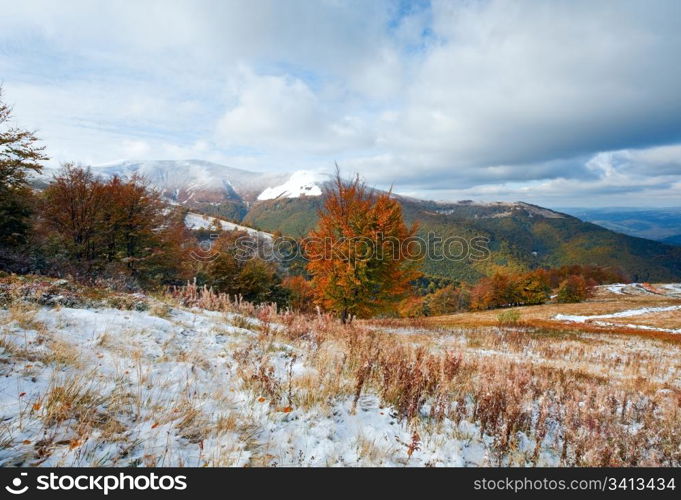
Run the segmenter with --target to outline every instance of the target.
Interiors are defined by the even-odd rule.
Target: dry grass
[[[103,394],[99,387],[93,382],[94,377],[90,375],[61,379],[57,377],[53,379],[47,392],[40,398],[31,403],[30,411],[42,420],[44,427],[41,439],[33,443],[34,457],[38,460],[30,465],[39,465],[51,455],[56,447],[65,445],[72,450],[79,452],[81,447],[93,431],[97,431],[100,439],[113,440],[120,434],[125,432],[125,428],[118,419],[123,413],[123,409],[115,405],[118,399],[115,393]],[[102,407],[108,407],[105,412]]]
[[[39,323],[39,330],[33,329],[40,332],[37,336],[35,341],[30,342],[25,339],[22,346],[6,334],[0,336],[0,347],[6,352],[12,355],[16,360],[25,360],[32,363],[40,362],[46,365],[53,364],[57,367],[70,366],[77,367],[81,366],[80,358],[80,354],[76,348],[72,345],[52,337],[43,324]],[[44,347],[37,349],[33,347]]]
[[[652,296],[630,297],[617,300],[613,299],[567,304],[548,304],[532,306],[527,306],[505,309],[509,311],[518,311],[525,322],[532,323],[537,320],[547,320],[558,314],[569,315],[591,315],[610,314],[625,310],[647,307],[661,307],[675,305],[681,305],[681,300],[674,298]],[[498,321],[499,310],[488,310],[490,311],[471,312],[426,318],[424,320],[427,325],[437,325],[466,327],[487,326],[495,326]]]
[[[612,324],[619,325],[633,324],[631,325],[642,325],[656,328],[669,329],[681,329],[681,309],[677,309],[679,310],[658,312],[637,316],[626,318],[609,318],[605,321]]]
[[[498,325],[497,311],[459,316],[476,317],[473,328],[452,330],[441,324],[437,334],[396,335],[380,331],[386,327],[404,327],[404,321],[365,322],[345,327],[325,315],[305,316],[277,311],[272,307],[260,307],[254,312],[261,321],[260,336],[235,355],[243,382],[275,408],[285,404],[306,408],[350,396],[356,406],[365,394],[377,394],[382,404],[393,408],[397,417],[423,433],[444,421],[456,423],[466,420],[478,424],[481,435],[493,436],[492,450],[495,464],[541,464],[541,454],[548,450],[559,455],[563,466],[679,465],[681,459],[681,389],[676,385],[681,371],[679,350],[649,341],[650,345],[631,345],[624,336],[610,335],[606,341],[575,331],[542,330],[528,326],[508,328],[486,327],[480,316],[490,316],[491,323]],[[293,377],[275,373],[267,354],[277,342],[292,346],[309,371],[304,375]],[[560,312],[585,313],[585,303],[523,308],[522,319],[527,322]],[[621,305],[594,302],[586,305],[588,313],[602,313],[635,307],[632,303],[653,303],[648,298]],[[201,300],[238,313],[243,306],[205,297]],[[521,435],[536,443],[530,451],[520,451]],[[372,453],[371,442],[357,444],[368,454]],[[273,322],[285,328],[271,328]],[[443,320],[448,327],[452,316]]]
[[[560,324],[549,319],[556,314],[597,314],[660,304],[669,298],[634,297],[618,305],[606,297],[584,304],[553,305],[522,308],[520,316],[498,317],[499,311],[458,315],[440,319],[363,321],[344,326],[328,315],[302,315],[234,300],[195,286],[170,291],[163,299],[168,306],[199,307],[224,313],[224,332],[217,327],[213,334],[226,336],[224,358],[229,360],[230,382],[235,389],[248,391],[247,403],[231,399],[229,386],[206,395],[189,372],[212,373],[210,360],[203,359],[198,342],[184,351],[167,342],[156,359],[145,358],[134,330],[101,334],[94,347],[119,354],[124,363],[114,369],[127,384],[104,380],[81,369],[77,377],[53,379],[46,393],[27,407],[43,424],[44,438],[34,444],[38,464],[60,444],[59,429],[70,429],[68,446],[76,450],[94,433],[113,441],[124,438],[123,420],[175,430],[182,440],[200,449],[199,464],[230,465],[238,462],[242,453],[250,453],[250,465],[274,465],[271,445],[259,439],[257,426],[233,408],[250,407],[252,412],[265,412],[279,420],[295,410],[330,416],[342,402],[358,413],[370,406],[384,411],[407,428],[409,437],[385,447],[367,433],[359,433],[353,445],[366,463],[379,464],[387,461],[386,453],[394,453],[400,463],[410,466],[419,450],[437,438],[484,441],[491,465],[545,465],[548,454],[564,466],[681,466],[681,345],[669,341],[673,334],[607,329],[593,325]],[[79,350],[40,329],[30,309],[11,313],[12,320],[36,327],[38,343],[25,350],[1,336],[1,346],[13,356],[30,356],[52,366],[78,367]],[[190,366],[185,385],[169,396],[154,378],[155,363],[176,362]],[[170,444],[163,450],[156,449],[140,457],[138,465],[161,465],[173,463]],[[205,442],[227,435],[225,446],[208,457],[202,454]],[[229,324],[254,331],[228,337]],[[288,457],[290,464],[305,463],[304,455]],[[12,441],[0,426],[0,443]],[[151,313],[171,318],[170,308]],[[203,409],[208,400],[218,411]]]
[[[610,318],[603,320],[609,324],[604,325],[588,322],[577,325],[553,319],[557,314],[587,316],[609,314],[631,309],[650,307],[661,307],[681,305],[681,298],[654,294],[648,295],[618,295],[600,289],[595,297],[586,302],[569,304],[548,304],[505,309],[462,313],[450,315],[426,318],[419,321],[431,328],[459,328],[470,329],[509,325],[500,325],[500,314],[516,314],[520,316],[522,325],[547,331],[564,332],[576,331],[583,332],[634,335],[669,341],[675,343],[681,343],[681,336],[661,330],[681,328],[681,311],[663,312],[623,318]],[[410,321],[394,320],[393,326],[410,325]],[[627,325],[643,325],[653,330],[627,327]]]
[[[35,319],[37,314],[38,308],[35,304],[17,302],[7,306],[8,314],[4,323],[7,324],[15,322],[20,328],[27,330],[34,330],[40,332],[45,332],[45,324]]]

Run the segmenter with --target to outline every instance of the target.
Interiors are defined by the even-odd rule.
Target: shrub
[[[412,296],[401,301],[397,308],[398,316],[405,318],[416,318],[424,316],[426,312],[426,306],[424,297]]]
[[[255,303],[265,303],[274,302],[280,305],[286,305],[289,300],[289,290],[283,286],[275,263],[264,260],[258,256],[255,251],[249,255],[242,254],[245,248],[256,249],[258,245],[256,239],[244,232],[236,231],[222,232],[212,248],[217,252],[217,256],[200,270],[206,284],[217,292]]]
[[[310,312],[314,310],[314,294],[310,282],[302,276],[289,276],[284,279],[282,285],[288,292],[290,299],[290,306],[294,311],[303,312]]]
[[[510,309],[502,312],[497,315],[497,321],[500,326],[513,326],[518,324],[520,320],[521,316],[520,312],[514,309]]]

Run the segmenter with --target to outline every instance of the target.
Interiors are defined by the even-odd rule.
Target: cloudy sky
[[[524,200],[549,206],[681,206],[681,1],[516,1],[246,0],[240,1],[0,0],[0,78],[19,125],[37,130],[55,163],[71,160],[91,165],[125,159],[203,159],[256,171],[330,170],[336,160],[346,173],[358,172],[369,182],[380,187],[394,185],[395,192],[432,199]]]

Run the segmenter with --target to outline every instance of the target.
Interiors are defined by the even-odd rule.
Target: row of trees
[[[287,305],[289,294],[280,277],[281,270],[275,262],[267,261],[255,254],[246,259],[238,253],[237,240],[247,240],[254,249],[257,245],[252,236],[240,231],[223,231],[217,227],[204,231],[189,231],[184,224],[185,211],[165,204],[157,192],[151,189],[139,177],[99,179],[89,169],[66,164],[43,191],[34,195],[32,202],[35,209],[29,225],[31,231],[26,236],[29,245],[22,248],[23,253],[30,253],[37,261],[30,271],[59,276],[70,276],[87,281],[106,279],[113,285],[123,284],[127,288],[146,288],[183,283],[193,278],[201,285],[208,285],[217,291],[258,303],[269,301]],[[201,241],[210,241],[212,251],[206,259],[194,257]],[[219,234],[215,240],[210,237]]]
[[[155,191],[149,189],[140,177],[123,180],[117,176],[106,180],[95,177],[90,170],[69,164],[64,166],[62,170],[39,196],[34,241],[38,243],[51,266],[75,275],[125,273],[143,285],[173,281],[187,277],[182,266],[186,256],[185,242],[188,237],[181,212],[166,206]]]
[[[230,266],[228,236],[219,239],[220,257],[208,264],[192,259],[189,254],[198,245],[197,237],[185,228],[184,212],[163,202],[158,192],[150,188],[141,177],[99,179],[89,169],[70,164],[65,165],[44,190],[37,192],[32,189],[29,181],[32,174],[42,172],[42,162],[49,160],[34,133],[12,126],[12,109],[3,101],[0,87],[0,270],[28,273],[42,273],[55,276],[71,276],[77,279],[89,281],[104,279],[113,285],[129,288],[144,288],[183,283],[189,279],[195,278],[222,291],[254,301],[282,301],[286,294],[278,288],[280,280],[273,265],[258,259],[234,266]]]
[[[470,306],[472,310],[481,310],[502,307],[521,305],[533,305],[545,303],[552,299],[562,303],[577,302],[585,300],[590,297],[595,286],[603,284],[628,281],[626,277],[618,270],[599,266],[579,265],[573,265],[550,269],[538,269],[530,272],[513,275],[496,274],[490,278],[483,278],[471,290],[471,301]]]
[[[580,302],[590,298],[596,285],[628,281],[620,271],[597,266],[572,265],[551,269],[539,269],[525,273],[509,274],[498,273],[490,277],[483,278],[471,287],[465,284],[450,284],[420,297],[412,297],[401,304],[400,313],[404,316],[435,315],[450,314],[463,311],[474,311],[524,305],[536,305],[554,301],[560,303]]]

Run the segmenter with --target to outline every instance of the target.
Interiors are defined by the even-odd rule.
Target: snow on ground
[[[596,288],[607,291],[617,295],[669,295],[674,296],[681,293],[681,284],[669,284],[659,285],[659,287],[650,285],[645,283],[614,283],[616,284],[601,285]]]
[[[426,399],[415,420],[401,419],[377,386],[364,386],[354,411],[355,374],[339,376],[336,355],[343,367],[348,346],[331,335],[321,344],[315,344],[314,317],[293,329],[280,315],[273,325],[260,310],[253,316],[173,306],[148,297],[136,297],[129,310],[109,308],[112,302],[76,302],[84,308],[39,306],[47,302],[12,302],[0,311],[0,465],[89,466],[245,466],[352,466],[497,465],[502,458],[507,464],[553,466],[561,464],[559,423],[549,425],[543,446],[536,447],[536,432],[518,429],[511,448],[499,459],[499,440],[503,430],[481,432],[483,421],[474,414],[473,407],[495,393],[490,387],[510,393],[515,383],[534,371],[543,382],[545,374],[561,373],[562,392],[586,379],[590,396],[578,389],[561,411],[578,406],[597,419],[600,406],[623,389],[644,379],[652,392],[624,395],[624,407],[656,400],[656,413],[623,412],[599,439],[606,444],[626,415],[625,427],[646,423],[651,440],[657,425],[664,425],[666,436],[678,436],[675,412],[663,413],[664,408],[678,408],[675,396],[681,386],[678,346],[636,336],[585,335],[580,339],[529,332],[522,328],[458,329],[429,329],[407,324],[381,330],[406,346],[421,345],[435,353],[457,353],[484,378],[461,378],[462,385],[488,379],[499,385],[481,383],[451,401],[451,410],[440,420],[431,419],[436,400]],[[673,310],[681,306],[640,308],[609,315],[564,317],[580,322]],[[528,391],[513,400],[537,419],[541,401],[553,399]],[[670,454],[665,445],[650,444],[652,450]],[[530,459],[535,448],[540,451],[539,459]],[[274,391],[267,389],[268,380],[277,385]],[[415,428],[421,436],[413,446]]]
[[[565,321],[579,323],[591,322],[600,326],[616,326],[639,329],[669,332],[670,333],[681,333],[681,328],[675,329],[661,328],[647,325],[625,324],[615,324],[598,320],[631,317],[657,313],[681,310],[681,305],[672,305],[674,306],[654,307],[648,307],[625,310],[610,314],[590,315],[571,315],[557,314],[552,318],[559,321]]]
[[[595,325],[608,327],[613,326],[619,326],[627,328],[646,330],[652,331],[672,333],[677,334],[681,334],[681,328],[676,329],[670,328],[665,328],[647,325],[635,324],[615,324],[607,322],[601,321],[594,321]]]
[[[675,295],[681,295],[681,283],[671,283],[669,284],[665,284],[661,287],[667,290],[668,290],[670,294]]]
[[[248,227],[205,215],[194,213],[188,213],[185,218],[185,225],[191,229],[207,229],[214,226],[215,222],[217,222],[223,230],[230,231],[237,230],[246,232],[251,235],[266,240],[272,240],[272,235],[271,234]]]
[[[323,193],[318,185],[324,181],[321,175],[314,172],[306,171],[295,171],[286,182],[280,185],[273,187],[268,187],[258,196],[257,200],[267,200],[279,198],[297,198],[303,196],[319,196]]]
[[[598,288],[603,288],[615,294],[621,295],[625,293],[623,291],[628,285],[626,284],[613,284],[609,285],[603,285]]]
[[[64,309],[39,308],[29,320],[12,319],[10,311],[0,311],[0,466],[19,465],[68,466],[204,466],[244,466],[257,457],[260,464],[275,465],[489,465],[487,435],[481,438],[479,428],[468,422],[442,422],[441,431],[424,436],[419,448],[410,458],[406,452],[412,435],[406,424],[397,420],[392,408],[382,407],[374,394],[363,395],[354,414],[350,398],[341,397],[330,405],[302,409],[270,405],[266,396],[248,387],[239,375],[238,352],[249,347],[257,332],[240,327],[254,321],[233,314],[175,308],[159,317],[149,312],[125,311],[114,309]],[[277,373],[304,374],[307,369],[296,356],[292,346],[273,345],[268,356]]]
[[[676,306],[654,307],[649,307],[620,311],[615,313],[607,314],[585,316],[573,315],[567,315],[559,314],[553,317],[554,319],[559,320],[582,323],[591,320],[614,318],[630,317],[654,313],[672,311],[681,309],[681,305]]]

